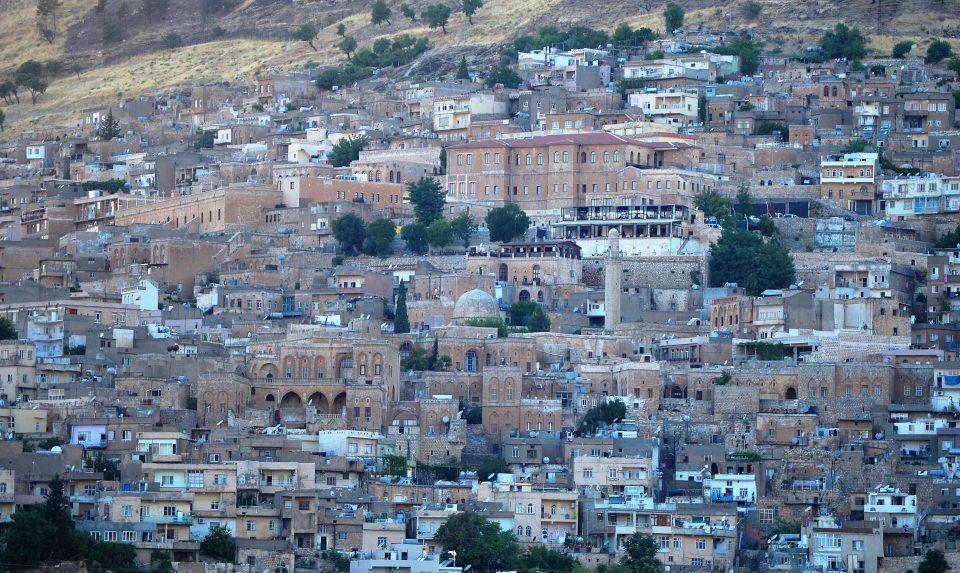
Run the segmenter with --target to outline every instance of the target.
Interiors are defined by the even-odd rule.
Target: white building
[[[657,123],[679,126],[687,125],[699,121],[699,99],[696,93],[684,91],[658,91],[653,89],[642,92],[634,92],[629,95],[629,106],[639,108],[647,119]]]
[[[718,474],[703,480],[703,487],[705,501],[722,502],[732,502],[740,504],[754,504],[757,499],[757,490],[756,479],[753,474]]]
[[[380,433],[376,432],[356,430],[323,430],[318,433],[318,451],[329,456],[333,455],[351,458],[361,458],[376,459],[378,442],[384,438]]]
[[[122,291],[122,304],[136,306],[141,310],[146,311],[156,311],[159,307],[159,286],[147,278],[139,281],[136,287]]]
[[[917,496],[904,494],[897,488],[885,486],[879,486],[876,491],[869,493],[867,503],[864,507],[864,520],[869,521],[876,521],[884,529],[892,529],[916,535],[916,531],[918,524]]]
[[[960,411],[960,364],[953,362],[951,363],[943,363],[934,368],[934,376],[931,400],[931,404],[934,410],[939,412],[950,411]]]
[[[960,211],[960,177],[948,177],[933,173],[926,173],[921,175],[901,176],[883,181],[881,186],[887,218],[898,217],[902,218],[923,215],[934,215]]]

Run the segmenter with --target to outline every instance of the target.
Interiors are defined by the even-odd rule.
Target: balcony
[[[178,524],[189,525],[193,523],[193,515],[177,514],[175,515],[159,515],[155,516],[151,515],[141,515],[139,520],[143,523],[168,524]]]

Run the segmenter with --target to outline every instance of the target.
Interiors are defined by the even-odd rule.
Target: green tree
[[[706,217],[712,217],[722,222],[730,217],[733,206],[731,201],[715,190],[710,190],[702,191],[694,197],[694,206],[705,214]]]
[[[952,71],[960,77],[960,57],[952,57],[946,66],[948,70]]]
[[[346,32],[346,28],[345,23],[341,22],[337,24],[336,31],[337,36],[344,37]]]
[[[957,228],[939,238],[935,245],[936,248],[943,249],[955,248],[960,242],[960,224],[958,224]]]
[[[85,563],[91,570],[123,572],[123,571],[136,571],[136,551],[132,544],[115,542],[101,542],[90,538],[86,533],[81,534],[82,551]]]
[[[114,16],[109,16],[105,18],[102,30],[102,39],[104,43],[110,44],[120,42],[123,38],[123,23],[119,14]]]
[[[18,89],[15,83],[9,79],[0,82],[0,96],[7,104],[12,105],[15,103],[19,103]]]
[[[455,551],[457,564],[472,564],[472,570],[482,573],[490,573],[494,571],[510,570],[516,562],[518,553],[518,546],[511,533],[503,531],[498,524],[481,515],[469,511],[452,515],[436,532],[434,539],[445,551]]]
[[[407,292],[405,282],[401,281],[397,289],[394,317],[394,332],[400,334],[410,332],[410,327],[407,308]]]
[[[333,220],[331,225],[334,237],[348,256],[359,252],[363,245],[366,237],[366,229],[362,220],[356,215],[352,213],[348,213]]]
[[[462,56],[456,75],[456,79],[461,80],[470,80],[471,78],[467,64],[465,56]]]
[[[542,306],[538,304],[528,320],[527,327],[530,332],[549,332],[551,328],[551,322],[548,316]]]
[[[515,89],[520,87],[523,82],[523,80],[511,66],[500,65],[492,68],[485,82],[487,87],[493,87],[499,84],[510,89]]]
[[[335,167],[343,167],[348,166],[359,158],[360,153],[367,145],[367,139],[362,137],[341,138],[333,147],[331,151],[328,155],[328,160],[331,165]]]
[[[945,558],[944,553],[938,549],[932,549],[927,551],[923,559],[918,566],[917,573],[946,573],[951,570],[948,563]]]
[[[475,228],[474,221],[467,212],[462,212],[456,217],[449,221],[450,227],[454,238],[462,242],[465,248],[469,246],[470,238]]]
[[[439,180],[433,177],[427,177],[408,183],[408,194],[413,205],[415,217],[419,223],[428,226],[434,221],[442,217],[446,200],[446,196]]]
[[[420,223],[414,222],[403,226],[401,235],[406,244],[407,248],[414,253],[422,255],[427,253],[429,249],[429,243],[427,235],[427,227]]]
[[[952,46],[947,42],[939,39],[935,39],[928,46],[925,58],[925,63],[937,63],[952,56]]]
[[[461,0],[461,4],[463,12],[467,16],[469,24],[471,25],[473,24],[472,17],[483,5],[483,0]]]
[[[37,16],[37,29],[39,36],[52,45],[57,33],[57,13],[61,5],[61,0],[37,0],[36,14]]]
[[[739,186],[736,198],[735,212],[740,216],[751,216],[753,211],[752,204],[752,197],[749,190],[749,185],[743,184]]]
[[[401,368],[405,370],[422,371],[429,370],[429,357],[426,350],[420,347],[413,347],[401,364]]]
[[[34,509],[27,509],[15,512],[12,516],[11,522],[3,538],[3,548],[2,557],[5,564],[28,568],[32,568],[49,559],[51,551],[51,544],[55,534],[53,525],[47,521],[42,513]]]
[[[682,28],[685,15],[683,8],[675,3],[671,3],[666,4],[663,14],[666,32],[672,32],[678,29]]]
[[[12,321],[5,317],[0,316],[0,340],[17,340],[19,337],[18,332]]]
[[[735,38],[729,43],[719,46],[715,51],[722,54],[739,56],[740,62],[740,74],[750,76],[756,73],[759,68],[761,52],[760,46],[747,35],[740,35]]]
[[[399,8],[401,15],[407,18],[412,22],[416,22],[416,14],[414,10],[406,3],[402,3]]]
[[[904,40],[896,43],[893,47],[892,52],[892,57],[896,58],[901,59],[910,53],[914,45],[914,42],[908,40]]]
[[[390,22],[389,19],[391,15],[391,11],[384,0],[375,0],[371,6],[371,22],[376,25],[386,22],[389,26]]]
[[[194,148],[197,150],[204,149],[212,149],[214,146],[216,136],[213,130],[203,130],[200,134],[194,144]]]
[[[533,545],[520,558],[517,570],[523,573],[545,572],[554,573],[572,573],[577,562],[571,556],[556,550],[550,549],[542,545]]]
[[[421,19],[425,21],[431,29],[442,28],[443,34],[447,34],[446,27],[452,10],[447,6],[443,4],[432,4],[425,9],[421,14]]]
[[[435,370],[440,359],[439,348],[439,339],[435,336],[434,338],[431,352],[428,358],[428,370]]]
[[[762,11],[762,5],[756,0],[748,0],[744,6],[744,13],[747,18],[751,20],[755,19],[759,16]]]
[[[172,573],[174,570],[171,560],[170,552],[168,551],[157,549],[151,550],[149,572],[152,573]]]
[[[4,112],[1,108],[0,111],[0,132],[4,131],[6,117]]]
[[[758,224],[758,229],[763,236],[770,237],[777,235],[778,230],[772,217],[768,215],[764,215],[760,220]]]
[[[44,93],[48,87],[47,81],[37,75],[26,75],[18,78],[17,82],[20,87],[24,87],[30,92],[32,104],[36,105],[38,97]]]
[[[626,415],[626,405],[618,399],[609,399],[589,409],[586,413],[580,425],[580,430],[589,433],[593,433],[602,426],[611,424],[618,420],[622,421]]]
[[[759,235],[730,226],[725,228],[719,241],[711,247],[710,268],[711,286],[721,286],[727,283],[736,283],[745,289],[752,296],[757,296],[766,289],[779,289],[788,287],[795,279],[795,270],[793,260],[787,249],[774,239],[765,242]]]
[[[103,473],[105,481],[115,481],[120,479],[119,462],[115,460],[104,458],[102,452],[97,452],[97,454],[93,460],[92,464],[94,471]]]
[[[503,207],[491,209],[487,214],[485,220],[490,232],[490,237],[492,241],[503,242],[507,242],[525,234],[530,224],[529,216],[515,203],[509,203]]]
[[[866,40],[858,28],[851,28],[842,23],[837,23],[833,29],[824,33],[819,42],[823,56],[828,59],[862,60],[866,55]]]
[[[200,553],[215,560],[218,563],[236,563],[237,542],[235,538],[228,528],[222,525],[218,524],[211,527],[208,533],[200,543]]]
[[[475,469],[479,481],[493,481],[498,473],[511,473],[509,468],[502,456],[484,455],[476,463]]]
[[[356,50],[358,45],[356,39],[352,36],[345,36],[337,45],[338,48],[347,55],[348,59]]]
[[[396,235],[395,224],[391,219],[378,219],[367,225],[362,249],[364,253],[373,256],[387,257],[391,252],[391,244]]]
[[[317,49],[314,42],[318,34],[318,29],[314,23],[306,22],[298,26],[293,32],[292,37],[294,40],[306,42],[310,47],[316,51]]]
[[[432,247],[441,248],[446,247],[452,244],[454,240],[453,233],[449,222],[442,218],[438,218],[429,225],[426,230],[428,241]]]
[[[616,28],[611,38],[614,44],[618,46],[625,47],[641,46],[654,39],[656,36],[650,28],[642,27],[635,30],[627,23],[621,23]]]
[[[96,131],[96,134],[98,138],[104,141],[108,141],[118,137],[121,133],[121,129],[119,120],[115,118],[111,108],[110,108],[107,115],[101,118]]]
[[[625,554],[621,563],[628,568],[631,573],[659,573],[663,571],[663,567],[657,558],[658,547],[656,542],[653,537],[639,533],[635,533],[624,542]]]

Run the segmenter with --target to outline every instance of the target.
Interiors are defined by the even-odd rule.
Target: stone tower
[[[619,232],[615,229],[611,229],[608,234],[608,250],[604,260],[605,268],[605,290],[604,299],[605,329],[610,330],[615,329],[621,322],[620,306],[622,289],[622,261],[619,246]]]

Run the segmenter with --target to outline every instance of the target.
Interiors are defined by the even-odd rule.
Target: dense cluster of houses
[[[672,40],[656,42],[656,59],[604,49],[541,49],[517,54],[520,89],[443,79],[417,82],[380,76],[332,91],[318,91],[307,74],[260,76],[239,84],[195,85],[93,108],[71,125],[42,125],[0,145],[0,312],[18,332],[0,347],[0,522],[45,497],[55,475],[65,482],[76,526],[99,539],[131,543],[144,564],[160,549],[183,571],[199,565],[199,542],[218,524],[236,535],[239,565],[250,571],[319,571],[332,551],[350,559],[350,573],[458,573],[470,564],[452,561],[433,536],[457,512],[481,513],[526,546],[543,543],[591,567],[618,562],[631,535],[650,535],[668,571],[874,572],[911,569],[929,547],[954,551],[960,524],[960,244],[960,132],[956,75],[917,58],[812,63],[764,55],[754,76],[741,74],[741,59]],[[768,218],[796,265],[793,285],[756,291],[711,280],[711,248],[726,231],[697,199],[708,193],[734,198],[745,186],[751,193],[745,224]],[[467,242],[414,255],[397,235],[390,256],[344,256],[333,223],[347,214],[408,224],[414,220],[408,185],[432,176],[445,193],[444,216],[466,213],[478,224]],[[527,213],[531,226],[512,242],[492,241],[484,216],[510,203]],[[550,317],[548,332],[503,331],[515,304],[534,302]],[[339,143],[361,136],[368,144],[348,166],[335,167],[327,157]],[[581,423],[588,411],[620,401],[626,414],[594,429]],[[417,368],[409,357],[434,352],[444,368]],[[97,137],[104,121],[119,121],[120,137]],[[394,328],[402,311],[411,329]]]

